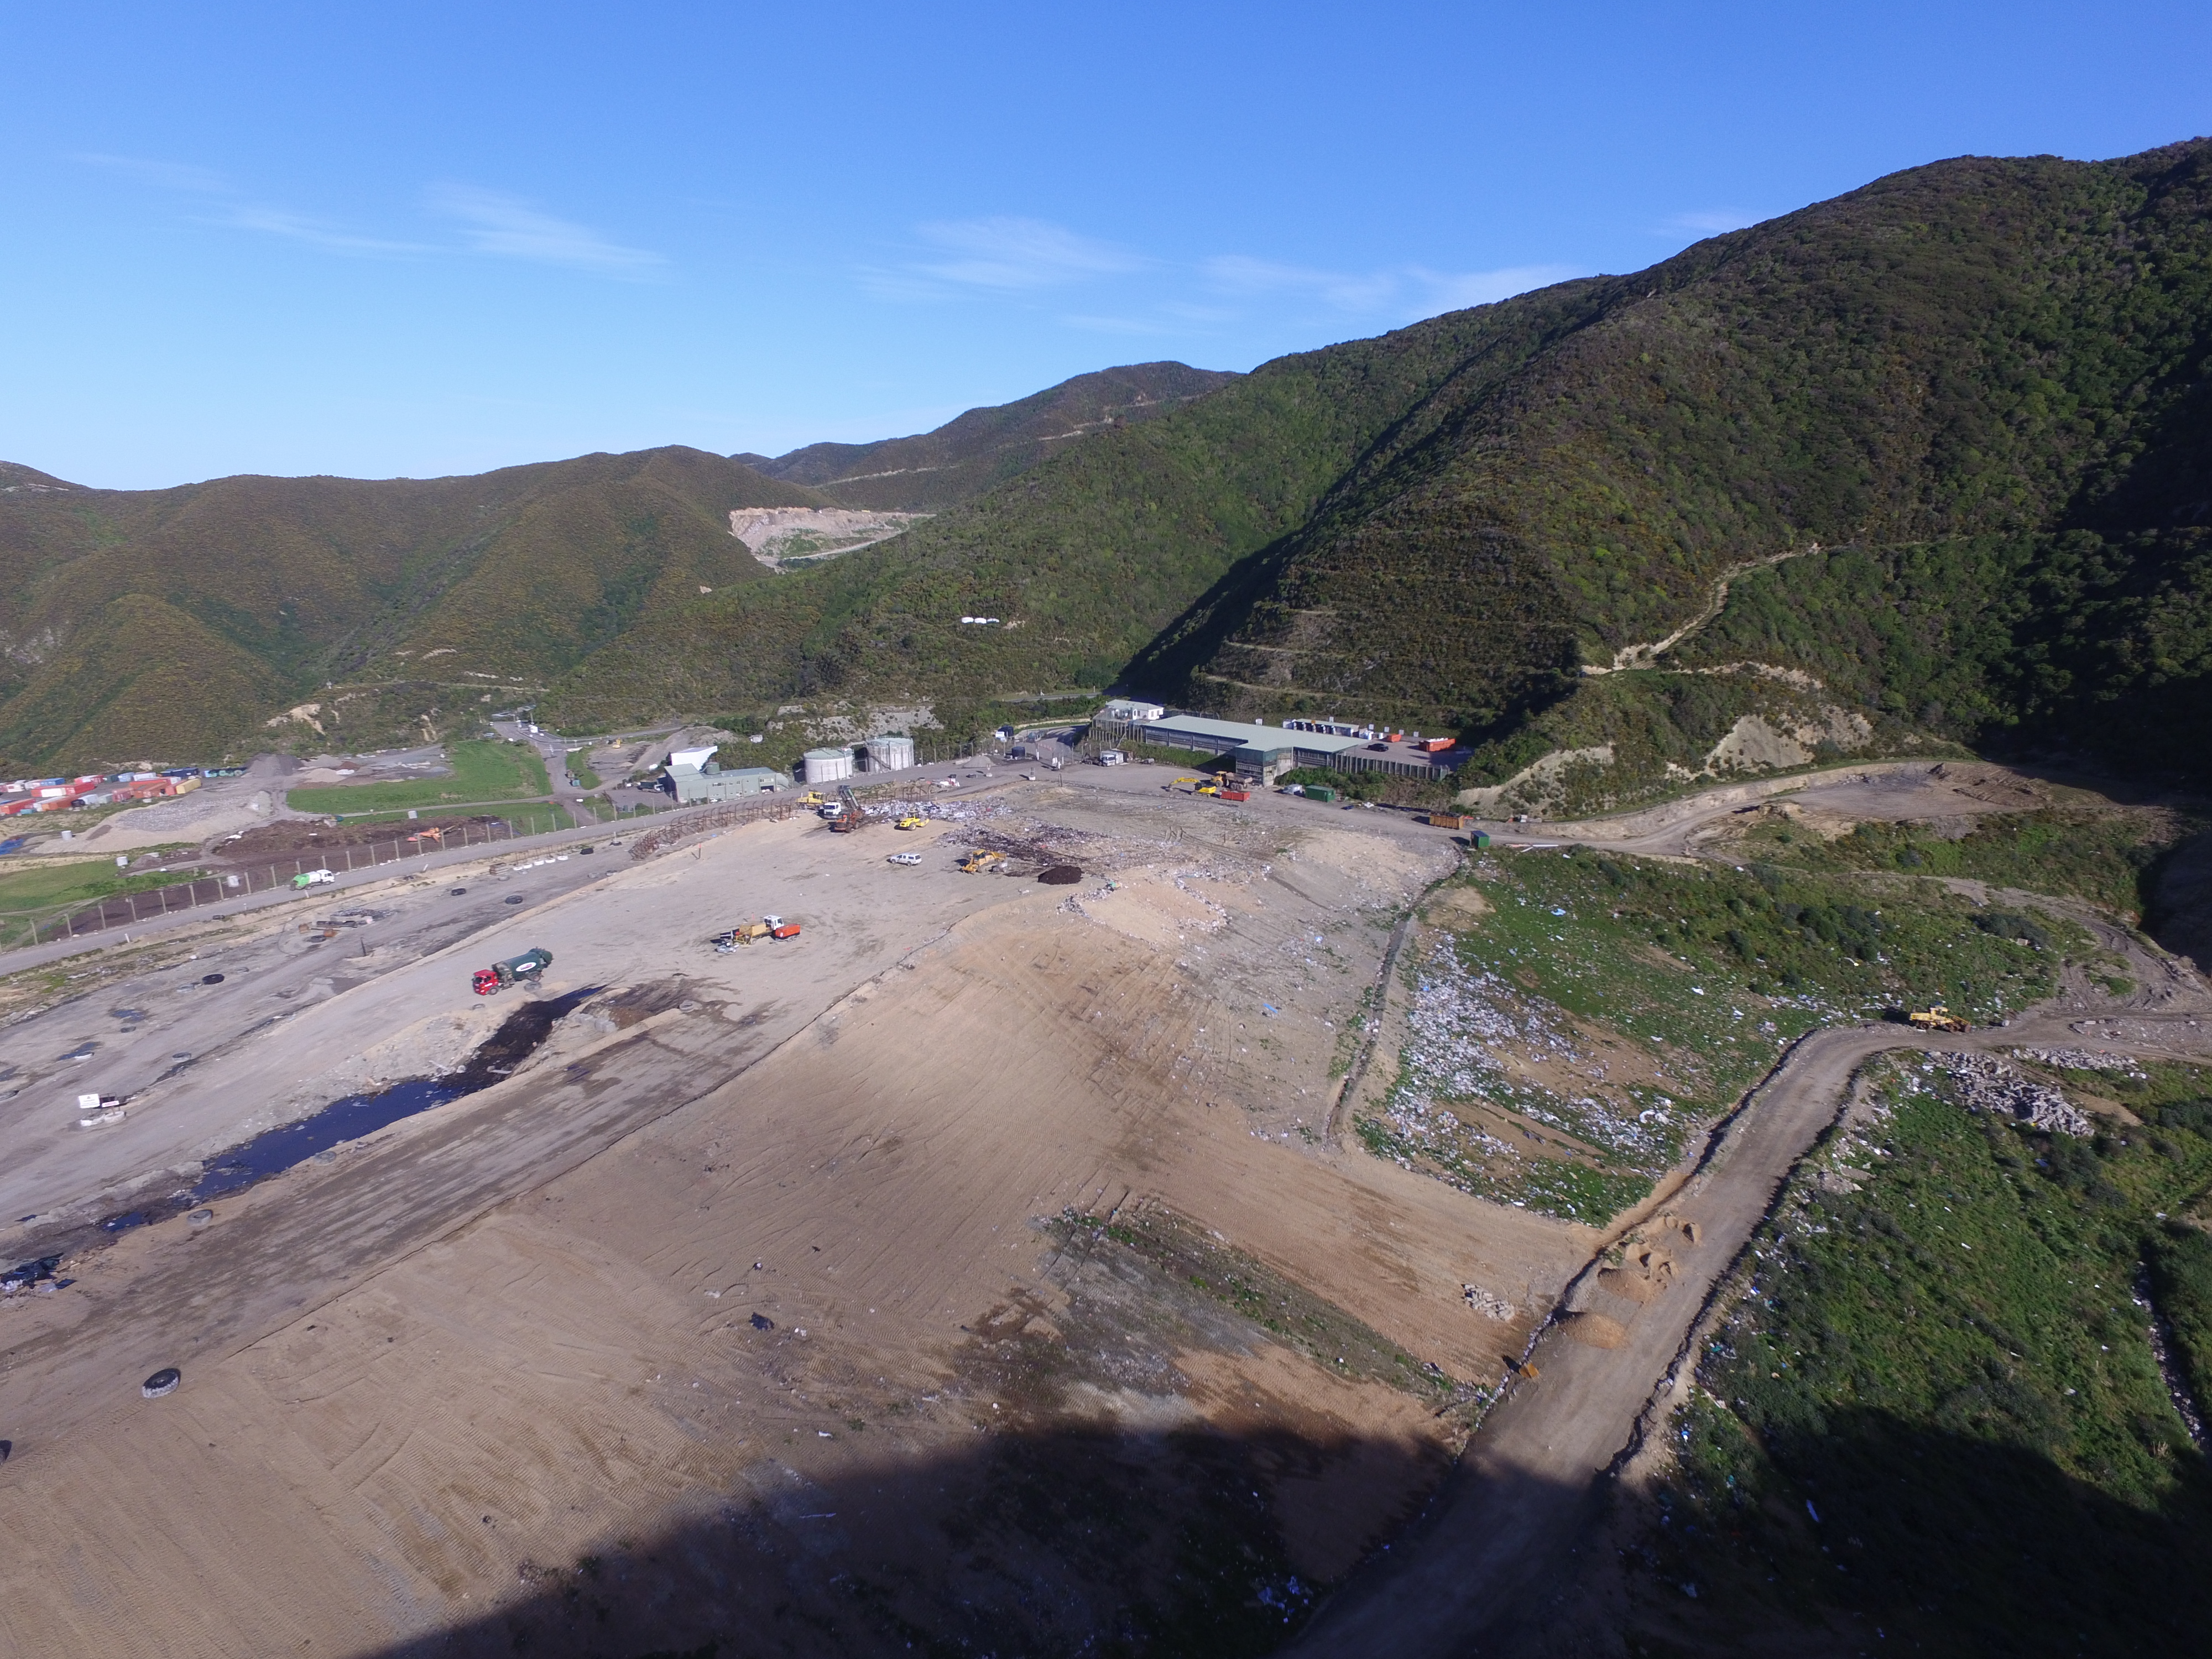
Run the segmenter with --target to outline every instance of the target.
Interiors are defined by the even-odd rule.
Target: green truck
[[[489,967],[476,970],[471,979],[474,994],[483,997],[539,977],[554,959],[550,952],[541,948],[534,948],[514,957],[497,962]]]

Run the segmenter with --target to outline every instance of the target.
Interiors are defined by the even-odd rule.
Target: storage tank
[[[915,740],[908,736],[883,736],[869,739],[865,746],[864,769],[871,773],[894,771],[910,769],[916,764]]]
[[[810,785],[848,779],[854,775],[854,750],[849,747],[818,749],[806,751],[802,757],[804,781]]]

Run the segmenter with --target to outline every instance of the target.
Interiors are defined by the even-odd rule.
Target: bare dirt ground
[[[1330,1071],[1399,911],[1455,859],[1443,836],[1364,815],[1239,813],[1104,779],[1006,792],[1002,832],[1053,828],[1085,849],[1075,888],[956,872],[963,830],[833,837],[808,819],[757,825],[611,873],[583,859],[513,875],[391,884],[371,926],[304,945],[291,917],[9,1028],[11,1161],[0,1180],[26,1257],[127,1203],[155,1213],[216,1151],[347,1092],[446,1068],[494,1023],[467,970],[530,944],[555,952],[545,994],[580,1005],[514,1076],[240,1194],[70,1255],[65,1290],[0,1304],[2,1632],[24,1653],[644,1651],[896,1652],[925,1640],[1048,1648],[1117,1629],[1189,1650],[1257,1644],[1418,1510],[1457,1449],[1471,1386],[1496,1384],[1532,1327],[1477,1316],[1461,1291],[1469,1279],[1562,1288],[1589,1255],[1591,1233],[1492,1206],[1325,1141]],[[708,933],[769,909],[800,921],[799,939],[716,956]],[[81,1131],[67,1103],[90,1084],[131,1096],[123,1121]],[[1202,1273],[1164,1269],[1164,1227],[1207,1251]],[[142,1400],[140,1379],[173,1364],[185,1380],[168,1398]]]
[[[1449,836],[1397,817],[1266,797],[1242,808],[1160,793],[1156,768],[1021,783],[982,781],[973,824],[836,837],[811,819],[754,824],[636,863],[595,856],[381,883],[331,904],[375,915],[326,940],[288,914],[246,919],[6,1027],[0,1206],[26,1258],[61,1246],[67,1288],[0,1300],[0,1639],[23,1653],[441,1653],[1073,1651],[1106,1639],[1177,1652],[1261,1651],[1317,1597],[1333,1597],[1304,1644],[1312,1652],[1446,1652],[1534,1607],[1704,1297],[1866,1053],[1911,1039],[1896,1029],[1818,1035],[1642,1216],[1624,1271],[1593,1271],[1599,1233],[1484,1202],[1331,1141],[1330,1120],[1368,995],[1414,900],[1457,860]],[[471,997],[468,969],[533,944],[556,956],[542,995],[575,1007],[511,1077],[211,1204],[198,1226],[171,1200],[216,1152],[351,1092],[451,1069],[513,1006]],[[2206,1042],[2200,989],[2121,928],[2101,929],[2140,987],[2124,1001],[2070,981],[2055,1032],[2195,1053]],[[992,839],[1048,845],[1085,872],[1074,887],[956,872],[958,853]],[[767,910],[799,921],[799,939],[716,955],[707,936]],[[1744,804],[1724,797],[1589,841],[1679,836]],[[1470,1415],[1534,1340],[1534,1374],[1512,1384],[1454,1469]],[[84,1131],[70,1104],[84,1088],[126,1097],[122,1120]],[[143,1400],[139,1381],[165,1364],[185,1373],[174,1395]],[[167,1218],[107,1237],[97,1222],[126,1210]]]

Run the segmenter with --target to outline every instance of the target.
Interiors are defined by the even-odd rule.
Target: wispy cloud
[[[1732,209],[1715,209],[1674,214],[1665,222],[1668,230],[1696,232],[1705,235],[1717,234],[1747,228],[1757,222],[1755,216]]]
[[[1571,266],[1547,264],[1524,265],[1481,271],[1451,273],[1416,266],[1360,273],[1337,272],[1231,255],[1210,258],[1201,267],[1203,276],[1216,291],[1231,295],[1294,294],[1303,295],[1350,315],[1408,318],[1490,303],[1583,273]]]
[[[436,251],[428,245],[364,235],[307,216],[246,204],[236,204],[203,216],[201,222],[281,236],[329,252],[354,255],[384,256],[426,253]]]
[[[334,254],[357,257],[392,257],[470,253],[559,265],[611,276],[635,277],[650,275],[667,264],[659,254],[617,244],[584,226],[546,214],[520,198],[474,186],[446,184],[432,186],[425,198],[430,211],[459,227],[460,244],[368,234],[323,216],[304,213],[260,200],[218,172],[190,164],[141,157],[82,153],[76,161],[138,181],[190,204],[185,216],[195,222],[274,236]]]
[[[945,283],[1005,292],[1038,290],[1099,276],[1137,272],[1153,263],[1118,246],[1084,236],[1047,221],[1004,216],[929,223],[918,228],[921,240],[952,257],[915,262],[911,270]]]
[[[902,264],[864,267],[855,274],[863,290],[878,299],[907,303],[988,299],[1033,310],[1052,307],[1065,326],[1130,337],[1210,334],[1253,319],[1260,312],[1297,312],[1311,325],[1321,317],[1392,327],[1449,310],[1485,304],[1583,273],[1569,266],[1540,264],[1457,273],[1412,264],[1361,271],[1317,268],[1241,253],[1226,253],[1194,261],[1158,257],[1039,219],[1006,216],[932,222],[916,228],[909,255]]]
[[[668,263],[660,254],[615,243],[586,227],[541,211],[520,197],[473,186],[449,184],[433,186],[427,197],[433,211],[459,224],[469,251],[495,257],[521,259],[617,276],[639,276],[653,274]]]
[[[419,254],[435,251],[425,244],[362,234],[331,221],[254,201],[222,173],[194,165],[149,158],[84,154],[74,158],[81,162],[125,176],[192,203],[185,216],[194,222],[277,236],[330,252],[354,256],[392,256]]]

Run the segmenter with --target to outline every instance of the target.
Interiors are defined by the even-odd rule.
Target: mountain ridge
[[[746,453],[732,457],[768,477],[819,489],[847,507],[901,511],[933,511],[974,495],[1026,470],[1049,453],[1046,446],[1166,413],[1242,378],[1233,372],[1198,369],[1167,360],[1082,374],[1014,403],[971,409],[927,433],[862,444],[815,443],[773,458]]]

